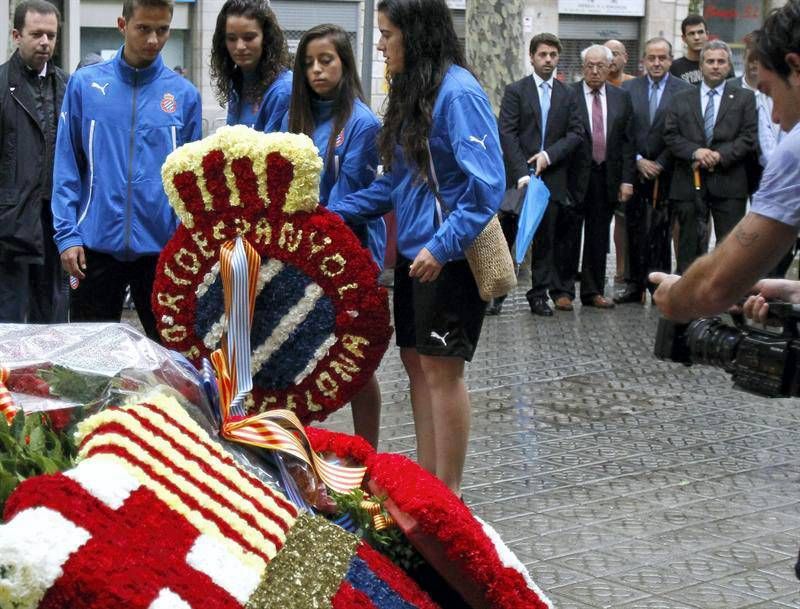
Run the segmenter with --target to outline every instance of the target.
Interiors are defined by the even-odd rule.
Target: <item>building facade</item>
[[[528,40],[536,33],[546,31],[556,33],[563,40],[564,48],[559,68],[562,79],[569,81],[579,77],[579,51],[590,44],[614,38],[625,43],[629,55],[628,72],[638,74],[642,43],[653,36],[662,36],[672,41],[678,57],[682,52],[680,22],[689,12],[689,0],[515,0],[513,4],[519,8],[518,23],[511,29],[519,47],[517,69],[505,70],[521,76],[530,72],[527,50]],[[316,24],[330,22],[341,26],[350,34],[362,72],[362,80],[373,107],[380,111],[386,92],[383,58],[374,48],[378,37],[373,0],[272,0],[271,5],[287,35],[290,51],[294,51],[303,31]],[[163,52],[165,62],[171,66],[182,66],[203,94],[205,129],[212,130],[224,122],[224,111],[214,97],[208,73],[208,64],[216,18],[224,0],[176,0],[171,36]],[[116,19],[121,13],[121,0],[52,0],[63,14],[62,30],[57,50],[57,62],[69,72],[74,70],[81,58],[92,52],[108,57],[121,45],[121,37],[116,28]],[[706,9],[713,18],[731,21],[731,28],[720,27],[728,36],[735,37],[742,33],[733,26],[748,17],[748,27],[759,22],[768,9],[782,5],[784,0],[707,0]],[[485,0],[448,0],[459,36],[467,46],[467,3]],[[10,33],[15,0],[0,0],[6,7],[0,8],[0,28]],[[9,35],[7,46],[0,46],[0,61],[4,61],[13,50]],[[482,65],[479,74],[492,67]],[[473,48],[470,58],[477,57]],[[741,40],[727,40],[735,44]]]

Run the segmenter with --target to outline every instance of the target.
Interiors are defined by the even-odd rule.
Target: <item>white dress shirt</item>
[[[590,129],[590,133],[594,130],[593,118],[593,109],[594,97],[593,90],[584,81],[582,84],[586,106],[589,118]],[[603,123],[602,128],[607,141],[607,122],[608,122],[606,89],[606,85],[604,83],[599,90],[599,95],[602,109]]]
[[[555,71],[547,81],[543,79],[535,72],[532,73],[541,109],[542,97],[542,83],[546,82],[549,84],[550,106],[550,112],[552,112],[553,86],[555,79]],[[518,188],[526,184],[530,181],[530,177],[526,175],[519,178],[517,184]],[[550,165],[550,158],[548,153],[544,149],[540,152],[545,156],[548,166]],[[546,125],[541,125],[542,139],[544,141],[546,129]]]
[[[725,80],[721,84],[714,88],[717,94],[713,96],[714,108],[714,124],[716,124],[720,106],[725,87]],[[701,83],[700,106],[700,116],[704,118],[706,106],[708,102],[708,91],[712,89],[704,81]]]
[[[782,131],[779,125],[772,122],[773,101],[771,97],[754,88],[749,85],[744,77],[742,79],[742,88],[753,91],[755,95],[758,118],[759,162],[762,167],[766,167],[768,161],[775,149],[782,135]]]

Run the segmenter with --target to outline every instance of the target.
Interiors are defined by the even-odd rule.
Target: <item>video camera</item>
[[[797,329],[800,318],[800,305],[778,302],[769,304],[769,314],[771,319],[783,324],[782,332],[772,332],[747,325],[742,315],[730,315],[730,323],[719,317],[697,319],[687,324],[679,324],[663,318],[659,320],[654,353],[657,358],[687,364],[704,364],[721,368],[731,374],[734,384],[742,389],[769,397],[789,397],[800,396],[800,334]]]

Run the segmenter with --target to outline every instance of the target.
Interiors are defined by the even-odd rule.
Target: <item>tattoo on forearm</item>
[[[754,231],[752,232],[747,231],[744,227],[737,227],[734,234],[737,241],[743,248],[750,248],[759,237],[758,233]]]

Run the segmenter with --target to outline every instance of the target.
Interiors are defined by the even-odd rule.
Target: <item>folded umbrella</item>
[[[699,166],[693,169],[693,182],[695,195],[694,200],[696,221],[697,239],[696,248],[697,246],[696,255],[699,256],[705,254],[708,248],[709,236],[709,213],[708,206],[703,195],[701,174]]]
[[[516,243],[515,259],[517,263],[521,264],[537,230],[548,204],[550,196],[550,191],[541,179],[536,176],[531,176],[531,180],[527,188],[519,219]]]

